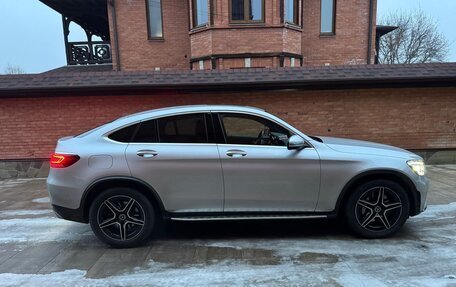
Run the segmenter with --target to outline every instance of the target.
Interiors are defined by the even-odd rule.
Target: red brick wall
[[[200,69],[200,65],[199,63],[200,61],[193,62],[192,65],[192,69],[195,70],[208,70],[212,69],[212,65],[211,60],[202,60],[203,62],[203,69]]]
[[[245,68],[245,58],[215,58],[215,64],[217,69],[241,69]],[[251,58],[251,64],[250,68],[276,68],[280,67],[279,62],[279,56],[275,57],[255,57]],[[212,69],[212,64],[211,60],[203,60],[203,69],[205,70]],[[291,67],[291,57],[284,57],[284,67]],[[192,63],[192,70],[201,70],[200,67],[199,60]],[[295,58],[295,68],[300,66],[300,58]]]
[[[77,134],[121,116],[140,111],[168,106],[194,104],[229,104],[255,106],[263,108],[275,114],[294,125],[306,133],[317,135],[347,137],[375,141],[411,149],[442,148],[456,148],[456,103],[454,99],[456,88],[422,88],[418,89],[377,89],[326,91],[279,91],[232,93],[158,94],[119,96],[101,96],[21,98],[0,99],[0,132],[1,136],[0,159],[37,158],[46,158],[53,150],[57,139],[64,136]]]
[[[367,62],[369,15],[369,0],[337,0],[336,15],[336,28],[334,36],[320,36],[320,0],[308,0],[304,2],[304,22],[302,37],[302,49],[304,57],[304,65],[324,65],[328,63],[332,65],[355,64],[366,64]],[[375,56],[375,27],[374,29],[372,46],[372,64]],[[375,0],[374,19],[376,19],[376,2]]]
[[[194,58],[216,54],[228,54],[251,53],[288,52],[297,54],[301,54],[301,32],[287,28],[279,27],[240,27],[229,29],[219,29],[215,28],[191,34],[191,45],[192,57]]]
[[[274,67],[274,63],[273,58],[269,57],[267,58],[252,58],[251,61],[251,67],[259,67],[270,68]]]
[[[286,52],[298,54],[302,54],[301,47],[301,29],[296,29],[286,28],[281,24],[280,5],[281,0],[269,0],[265,1],[265,14],[264,23],[252,25],[230,23],[229,18],[229,0],[214,0],[214,25],[202,30],[200,28],[190,33],[192,58],[195,58],[217,54],[265,53],[275,53]],[[222,61],[224,65],[217,65],[219,69],[237,67],[244,67],[243,60],[245,59],[241,58],[236,61],[232,59]],[[279,67],[274,65],[270,64],[260,66],[275,67]],[[272,56],[267,62],[273,62]],[[241,66],[236,64],[242,62]]]
[[[189,69],[190,65],[190,42],[188,33],[189,29],[189,9],[187,1],[181,0],[170,0],[162,1],[163,21],[163,40],[148,40],[147,24],[146,0],[116,0],[116,10],[121,70],[152,70],[158,67],[161,69]],[[111,40],[113,48],[113,52],[116,52],[114,45],[115,38],[111,13],[109,4],[110,24]]]
[[[303,0],[303,28],[287,28],[281,22],[280,4],[282,0],[265,0],[265,22],[253,25],[237,25],[229,22],[229,0],[214,0],[214,25],[189,31],[191,23],[191,0],[170,0],[162,1],[163,13],[164,40],[148,40],[147,31],[146,0],[116,0],[116,9],[121,68],[125,70],[152,70],[156,68],[165,69],[190,69],[190,59],[217,54],[226,54],[284,52],[300,54],[304,56],[304,65],[314,65],[365,64],[367,60],[369,0],[337,0],[336,35],[332,36],[320,36],[320,6],[321,0]],[[113,23],[109,10],[114,65],[116,61],[115,37]],[[375,56],[375,46],[373,41],[372,54],[372,62]],[[226,65],[217,65],[219,69]]]

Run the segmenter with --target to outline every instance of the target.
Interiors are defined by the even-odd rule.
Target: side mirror
[[[301,137],[297,135],[293,135],[288,139],[287,148],[290,150],[299,150],[303,149],[308,146],[304,139]]]

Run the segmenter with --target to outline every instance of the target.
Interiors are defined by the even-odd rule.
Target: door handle
[[[140,150],[136,152],[139,157],[148,158],[152,158],[158,155],[158,152],[154,150]]]
[[[232,157],[243,157],[247,155],[247,153],[245,151],[241,150],[228,150],[226,153],[227,156]]]

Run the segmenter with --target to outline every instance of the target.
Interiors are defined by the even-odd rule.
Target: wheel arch
[[[405,189],[410,200],[410,216],[413,216],[419,213],[420,205],[420,198],[417,190],[414,184],[411,179],[407,176],[399,171],[393,170],[382,170],[371,170],[363,172],[359,174],[354,177],[345,185],[340,194],[336,203],[336,211],[337,215],[340,215],[343,208],[346,204],[349,197],[352,191],[362,184],[370,181],[379,179],[390,180],[395,182],[399,184]]]
[[[147,183],[139,179],[133,177],[121,176],[117,176],[113,177],[107,177],[99,179],[95,181],[87,187],[83,195],[80,208],[82,209],[82,213],[84,221],[88,222],[89,218],[89,211],[91,203],[95,199],[98,194],[104,190],[114,187],[125,187],[132,188],[140,192],[146,196],[152,204],[155,209],[163,216],[165,213],[165,209],[162,201],[160,197],[154,188]]]

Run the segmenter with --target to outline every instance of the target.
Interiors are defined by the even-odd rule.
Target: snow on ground
[[[243,249],[260,249],[271,250],[280,261],[266,265],[256,265],[240,260],[217,261],[211,264],[195,264],[180,266],[151,261],[147,265],[124,274],[100,279],[87,278],[86,270],[69,270],[47,274],[16,274],[6,273],[0,274],[0,286],[41,286],[91,286],[95,287],[116,286],[303,286],[427,286],[456,286],[456,202],[451,204],[430,206],[426,212],[409,220],[400,236],[381,240],[369,240],[357,239],[345,234],[329,236],[273,239],[215,239],[181,240],[180,244],[196,246]],[[88,226],[58,219],[44,215],[43,217],[0,220],[0,244],[11,244],[20,243],[39,244],[45,242],[76,242],[93,237]],[[20,211],[12,211],[20,214],[24,211]]]
[[[367,274],[355,273],[342,264],[337,264],[328,270],[314,270],[309,273],[306,266],[291,263],[269,266],[253,266],[238,262],[233,261],[205,266],[195,266],[176,269],[169,268],[165,265],[151,263],[151,268],[132,273],[100,279],[85,278],[86,272],[79,270],[69,270],[41,275],[7,274],[0,274],[0,286],[18,286],[25,287],[38,286],[42,287],[61,286],[87,286],[96,287],[119,286],[172,286],[189,287],[212,286],[336,286],[364,286],[368,287],[405,286],[447,286],[455,281],[444,276],[440,278],[431,278],[424,276],[418,276],[410,278],[384,279],[382,273],[378,272],[377,277]]]
[[[403,253],[404,245],[409,245],[413,250],[422,246],[416,243],[418,238],[414,237],[393,237],[388,239],[376,240],[370,240],[356,239],[350,237],[342,240],[340,238],[310,239],[303,240],[285,239],[280,240],[274,239],[270,242],[267,240],[256,240],[252,241],[242,240],[218,240],[207,245],[214,247],[227,247],[239,249],[250,248],[270,248],[272,243],[277,253],[283,257],[288,257],[299,252],[310,252],[325,253],[345,255],[363,254],[367,252],[371,255],[380,256],[384,255],[385,247],[393,254],[404,257],[413,256],[413,254]],[[405,227],[415,227],[420,239],[425,243],[441,243],[442,239],[454,239],[453,244],[448,245],[449,253],[456,260],[456,202],[446,205],[439,205],[429,206],[427,210],[422,214],[409,219]]]
[[[17,218],[0,220],[0,244],[11,243],[22,243],[26,242],[33,243],[39,243],[49,241],[79,241],[83,235],[91,232],[88,226],[84,224],[80,224],[63,220],[55,217],[45,216],[47,217],[27,218]],[[5,211],[0,213],[1,214],[14,214],[21,215],[25,214],[25,211],[18,210],[20,211]],[[43,209],[42,214],[48,214],[53,211]],[[42,210],[29,213],[29,215],[36,214]]]
[[[39,210],[12,210],[0,211],[0,217],[9,217],[18,216],[37,215],[44,215],[53,213],[53,211],[49,209],[41,209]]]
[[[27,178],[25,179],[12,179],[0,180],[0,187],[3,189],[12,188],[23,184],[27,182],[33,181],[46,180],[45,178]]]
[[[50,198],[48,197],[43,197],[41,198],[33,199],[32,202],[39,203],[50,203]]]
[[[33,218],[17,218],[0,220],[0,243],[29,242],[64,241],[79,241],[83,235],[91,233],[89,226],[85,224],[81,224],[60,219],[53,216],[45,216]],[[424,232],[432,231],[429,235],[429,239],[437,239],[441,236],[456,238],[456,202],[445,205],[432,205],[423,213],[415,217],[409,219],[406,225],[426,223],[417,229]],[[324,251],[339,252],[346,249],[343,245],[325,244],[318,247],[318,244],[307,244],[314,239],[299,240],[291,239],[289,240],[285,239],[281,240],[273,239],[275,249],[281,252],[281,256],[288,256],[296,252],[296,248],[302,251],[311,251],[315,252]],[[212,247],[250,248],[263,248],[270,249],[271,246],[269,240],[256,240],[231,239],[224,241],[225,240],[202,241],[199,243],[208,242],[213,242],[204,244]],[[0,211],[0,218],[3,217],[35,215],[49,215],[54,213],[49,209],[42,209],[40,210],[14,210]],[[356,240],[350,237],[350,240],[332,239],[323,239],[326,243],[334,241],[342,243],[348,244],[347,248],[351,245],[353,241],[370,243],[373,240]],[[309,247],[309,249],[301,249],[305,247],[293,243],[305,242]],[[432,223],[439,221],[450,221],[449,224],[437,225]],[[382,243],[391,242],[395,242],[395,238],[377,241]],[[359,247],[357,250],[348,250],[350,253],[360,251]],[[420,234],[420,237],[427,238],[426,234]],[[322,243],[322,239],[315,239],[315,241]],[[398,241],[404,241],[403,237],[398,239]],[[453,251],[456,253],[456,242]]]

